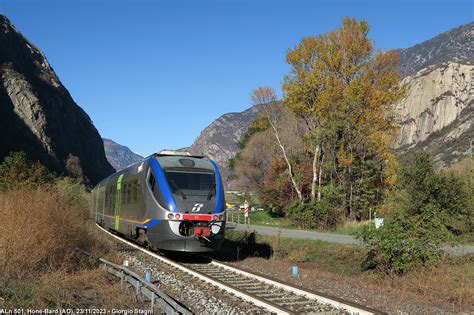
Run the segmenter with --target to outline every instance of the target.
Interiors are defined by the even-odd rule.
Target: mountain
[[[190,153],[196,155],[205,155],[216,161],[220,168],[222,178],[226,181],[229,172],[228,161],[236,155],[239,150],[237,143],[247,130],[248,126],[252,122],[258,117],[260,110],[260,106],[254,106],[240,113],[228,113],[221,116],[203,130],[199,136],[189,149]]]
[[[117,170],[123,169],[127,166],[140,161],[144,158],[142,156],[137,154],[132,151],[127,147],[119,144],[109,139],[103,139],[105,154],[107,159],[112,166]]]
[[[431,39],[406,49],[399,49],[400,54],[401,72],[402,77],[415,74],[420,70],[429,66],[449,61],[461,62],[469,62],[474,61],[474,22],[462,25],[447,32],[438,35]]]
[[[431,153],[439,166],[446,166],[468,155],[470,146],[470,139],[473,139],[473,102],[474,88],[472,82],[474,74],[473,66],[474,58],[474,23],[469,23],[458,27],[412,47],[398,50],[400,54],[400,64],[403,81],[411,90],[406,98],[395,106],[399,115],[400,133],[395,141],[394,148],[400,156],[417,149],[426,149]],[[203,130],[191,147],[194,154],[204,154],[216,160],[223,170],[225,180],[228,173],[228,161],[239,152],[237,144],[249,125],[259,115],[258,107],[252,107],[244,112],[224,114]]]
[[[5,15],[0,14],[0,124],[2,128],[0,135],[0,161],[11,151],[24,151],[30,159],[39,161],[52,170],[62,174],[69,174],[66,164],[67,160],[79,162],[83,174],[92,185],[115,171],[106,159],[102,140],[90,118],[81,107],[76,104],[67,90],[62,84],[42,52],[25,38],[10,22]]]
[[[440,166],[447,166],[469,155],[471,142],[474,137],[474,87],[472,83],[474,78],[474,64],[453,62],[445,62],[421,70],[414,75],[406,77],[402,82],[408,86],[410,92],[406,98],[395,106],[399,116],[400,131],[395,143],[396,150],[401,156],[415,149],[424,149],[431,153],[436,163]]]

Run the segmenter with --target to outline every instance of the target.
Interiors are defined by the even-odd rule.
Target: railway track
[[[160,255],[122,238],[98,226],[104,232],[133,248],[170,266],[178,272],[182,272],[214,286],[244,300],[251,303],[267,312],[278,314],[325,314],[329,315],[336,314],[380,314],[381,312],[334,297],[292,286],[264,276],[256,274],[210,259],[204,262],[180,262]]]

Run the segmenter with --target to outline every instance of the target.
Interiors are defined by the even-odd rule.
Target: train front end
[[[150,173],[148,177],[148,183],[155,200],[162,210],[160,214],[162,222],[146,232],[150,244],[161,250],[192,252],[206,252],[218,250],[223,242],[225,234],[225,208],[224,191],[220,174],[217,164],[211,160],[199,157],[172,155],[162,155],[158,154],[150,159]]]

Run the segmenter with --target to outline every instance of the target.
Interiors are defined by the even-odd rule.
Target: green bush
[[[341,206],[339,203],[340,191],[338,188],[331,185],[322,187],[322,194],[323,198],[319,201],[315,201],[306,203],[297,203],[289,207],[287,211],[287,215],[294,225],[301,228],[313,228],[325,230],[334,230],[343,220],[343,211]]]
[[[377,230],[373,224],[366,226],[360,231],[355,233],[370,249],[366,260],[363,265],[364,269],[376,269],[383,272],[401,274],[408,271],[417,265],[431,266],[437,264],[442,254],[442,241],[446,237],[441,233],[437,233],[436,229],[442,229],[442,222],[434,216],[428,217],[418,223],[415,218],[408,220],[399,217],[386,220],[381,228]]]
[[[89,209],[90,196],[85,187],[80,181],[79,179],[75,179],[68,177],[63,177],[57,179],[54,186],[57,192],[63,203],[67,207],[75,207],[79,209],[84,209],[84,213],[88,214],[87,213],[86,209]]]
[[[469,196],[467,188],[462,179],[437,172],[427,153],[418,151],[412,158],[401,165],[395,187],[388,202],[389,213],[382,228],[376,230],[373,225],[369,225],[356,235],[370,248],[365,267],[374,268],[388,272],[403,273],[408,271],[417,265],[433,265],[437,264],[442,254],[442,245],[454,239],[454,236],[470,232],[472,228],[472,209],[469,205]]]
[[[0,190],[6,190],[14,188],[26,187],[30,187],[32,188],[51,183],[55,174],[51,174],[45,166],[38,162],[33,162],[28,159],[25,153],[20,151],[21,152],[12,152],[4,158],[4,160],[0,165]]]
[[[302,203],[294,205],[288,209],[288,217],[295,226],[302,228],[313,228],[325,230],[334,230],[342,221],[342,211],[336,207],[331,207],[330,203],[326,200],[322,200],[309,203]]]

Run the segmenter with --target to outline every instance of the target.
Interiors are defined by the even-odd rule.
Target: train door
[[[100,186],[98,186],[94,193],[94,202],[95,218],[95,222],[98,222],[99,216],[98,214],[100,201]]]
[[[120,214],[121,202],[122,182],[124,174],[121,174],[118,178],[117,183],[115,201],[115,223],[114,227],[116,231],[119,231],[120,225]]]
[[[95,221],[99,220],[99,217],[103,222],[104,218],[105,200],[105,193],[106,187],[102,185],[98,187],[97,210],[96,214],[97,216],[97,220]]]

